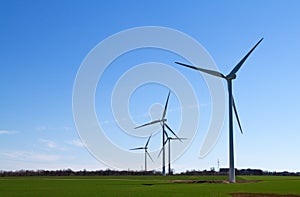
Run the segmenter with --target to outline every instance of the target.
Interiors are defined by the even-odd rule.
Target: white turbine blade
[[[135,150],[146,149],[143,147],[139,147],[137,148],[133,148],[129,150]]]
[[[166,115],[167,108],[170,95],[171,91],[169,91],[165,105],[164,112],[163,110],[162,120],[164,120]]]
[[[234,68],[230,73],[229,76],[235,74],[241,67],[246,60],[254,50],[260,43],[263,39],[262,37],[256,44],[245,56]]]
[[[233,108],[235,113],[235,117],[236,117],[239,127],[240,130],[243,135],[243,132],[239,118],[236,107],[235,102],[232,94],[232,100]]]
[[[158,159],[161,154],[163,149],[162,147],[157,157]]]
[[[183,140],[188,140],[188,138],[179,138]]]
[[[146,143],[145,147],[146,149],[148,145],[151,137],[153,135],[151,134],[148,139]]]
[[[163,149],[163,147],[162,147],[158,155],[158,159]],[[163,146],[165,146],[168,140],[168,139],[164,142]]]
[[[190,68],[206,73],[211,75],[223,78],[225,78],[225,77],[222,73],[215,71],[210,70],[197,67],[193,66],[178,62],[174,62],[177,64]]]
[[[146,149],[146,153],[152,161],[153,163],[154,161],[148,151]]]
[[[167,138],[169,138],[169,137],[166,131],[165,130],[163,131]]]
[[[187,140],[189,138],[169,138],[172,140]]]
[[[135,129],[139,128],[153,124],[161,122],[161,120],[157,120],[150,122],[136,127],[135,128]]]
[[[182,141],[175,133],[166,123],[165,126],[169,129],[167,130],[171,131],[174,136],[176,136],[176,138],[182,142]]]

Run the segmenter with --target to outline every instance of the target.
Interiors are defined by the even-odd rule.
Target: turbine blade
[[[256,44],[246,55],[234,68],[230,73],[229,76],[235,74],[241,67],[246,60],[254,50],[260,43],[263,39],[262,37]]]
[[[235,103],[235,102],[232,94],[232,99],[233,107],[235,114],[239,127],[240,130],[243,135],[243,132],[240,121],[238,115]]]
[[[165,134],[168,139],[169,137],[166,131],[164,129],[164,134]]]
[[[162,153],[163,147],[162,147],[158,155],[158,159],[161,153]],[[168,140],[169,139],[165,140],[164,144],[162,145],[165,146]]]
[[[176,135],[176,138],[182,142],[182,141],[175,133],[166,123],[165,125],[169,130],[169,132],[170,130],[175,137]]]
[[[223,78],[225,78],[225,77],[222,73],[215,71],[210,70],[197,67],[188,65],[183,63],[178,62],[174,62],[177,64],[190,68],[206,73],[211,75]]]
[[[166,115],[167,108],[170,95],[171,91],[169,91],[165,105],[164,112],[163,110],[162,120],[164,120]]]
[[[153,163],[154,161],[148,151],[146,149],[146,153],[152,161]]]
[[[162,147],[157,157],[158,159],[161,154],[163,149]]]
[[[167,138],[164,143],[164,146],[167,144],[168,140]]]
[[[153,135],[151,134],[148,139],[146,143],[145,147],[146,149],[148,145],[151,137]]]
[[[157,120],[150,122],[136,127],[135,128],[135,129],[139,128],[153,124],[161,122],[161,120]]]
[[[137,148],[133,148],[129,150],[135,150],[146,149],[143,147],[139,147]]]
[[[172,140],[180,140],[178,139],[183,140],[187,140],[189,138],[169,138]]]

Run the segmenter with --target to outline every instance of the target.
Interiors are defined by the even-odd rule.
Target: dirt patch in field
[[[228,181],[222,180],[172,180],[172,183],[229,183]]]
[[[285,195],[281,194],[269,194],[253,193],[230,193],[231,196],[236,197],[300,197],[300,195],[286,194]]]
[[[172,180],[172,183],[203,183],[218,184],[229,184],[230,182],[226,180]],[[260,182],[260,180],[239,180],[235,183],[241,183]]]

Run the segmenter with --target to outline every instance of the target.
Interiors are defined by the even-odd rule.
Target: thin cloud
[[[43,131],[47,130],[47,126],[38,126],[34,129],[37,131]]]
[[[115,121],[105,120],[98,123],[101,125],[108,124],[112,124],[113,123],[114,125]]]
[[[85,145],[83,144],[81,140],[73,140],[69,141],[66,141],[66,143],[67,143],[74,146],[79,147],[85,147]]]
[[[46,154],[33,152],[25,151],[9,151],[5,152],[0,152],[1,157],[5,157],[8,159],[10,159],[22,161],[39,162],[55,162],[59,160],[60,158],[60,156],[51,154]]]
[[[43,125],[39,126],[38,126],[34,128],[36,131],[56,130],[65,131],[72,131],[73,129],[73,127],[69,126],[67,126],[53,127]]]
[[[66,131],[72,131],[73,129],[74,128],[69,126],[65,126],[62,128]]]
[[[11,130],[0,130],[0,135],[10,134],[14,134],[18,133],[18,132]]]
[[[51,140],[43,139],[39,139],[39,143],[40,142],[45,145],[48,149],[52,149],[64,151],[67,149],[61,146],[55,142]]]

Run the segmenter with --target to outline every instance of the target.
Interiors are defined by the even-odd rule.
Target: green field
[[[227,177],[217,176],[173,176],[169,177],[153,176],[96,176],[88,177],[84,176],[80,177],[76,176],[62,177],[0,177],[0,196],[155,196],[153,197],[162,196],[231,196],[230,193],[250,193],[254,195],[255,193],[274,194],[296,194],[300,195],[300,177],[276,176],[240,176],[236,178],[240,183],[231,184],[223,183],[174,183],[174,180],[227,180]]]

